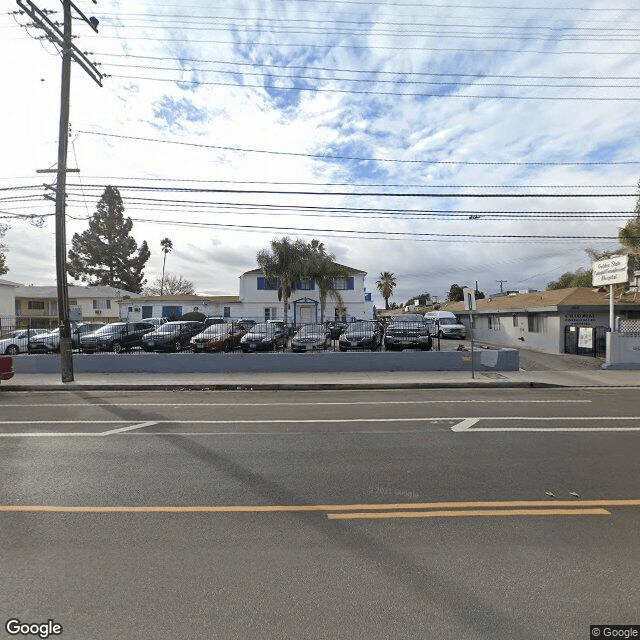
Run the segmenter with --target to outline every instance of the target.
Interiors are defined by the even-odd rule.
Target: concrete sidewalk
[[[63,383],[59,374],[18,374],[0,385],[0,393],[9,391],[154,390],[284,390],[379,389],[403,388],[410,389],[439,388],[515,388],[538,387],[640,387],[640,372],[593,369],[578,370],[548,370],[501,372],[476,372],[473,379],[470,371],[388,372],[370,372],[296,373],[222,373],[192,374],[114,373],[109,374],[89,373],[75,373],[73,382]]]

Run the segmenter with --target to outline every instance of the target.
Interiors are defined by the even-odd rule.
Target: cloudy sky
[[[339,262],[367,271],[366,285],[380,307],[375,283],[381,271],[393,271],[398,281],[393,301],[402,302],[424,291],[443,299],[452,283],[477,285],[485,292],[542,288],[565,272],[590,263],[584,249],[615,249],[617,230],[633,214],[639,177],[640,9],[634,0],[533,0],[522,5],[508,0],[374,2],[318,0],[194,0],[166,2],[162,0],[74,0],[77,7],[100,21],[97,35],[80,19],[73,20],[74,42],[104,74],[101,87],[76,63],[72,69],[69,166],[81,170],[68,176],[67,239],[84,230],[106,185],[118,186],[137,241],[147,240],[152,253],[144,274],[151,282],[162,270],[161,238],[170,237],[175,248],[167,257],[166,272],[192,280],[201,294],[238,294],[238,275],[256,267],[255,255],[275,237],[319,238]],[[60,92],[60,55],[12,0],[0,15],[3,97],[0,106],[3,151],[0,155],[0,221],[11,225],[5,237],[10,281],[55,284],[54,203],[42,197],[56,176],[35,171],[56,166]],[[63,21],[60,0],[37,0],[53,21]]]

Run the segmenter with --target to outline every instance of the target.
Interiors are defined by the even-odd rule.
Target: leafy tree
[[[327,299],[331,296],[341,308],[345,305],[342,294],[336,287],[336,279],[341,278],[346,276],[344,268],[334,262],[335,256],[332,254],[327,254],[323,244],[317,240],[313,240],[309,243],[311,264],[310,274],[313,278],[318,288],[318,293],[320,305],[320,322],[324,322],[324,320]]]
[[[0,241],[0,275],[6,274],[9,270],[6,264],[6,256],[4,252],[6,245]],[[8,228],[6,225],[0,225],[0,240],[3,238]]]
[[[162,276],[160,284],[160,295],[164,294],[163,293],[163,288],[165,273],[166,257],[168,253],[172,250],[173,246],[172,241],[166,236],[160,243],[162,251],[164,255],[163,260]]]
[[[69,252],[68,273],[72,278],[94,285],[104,285],[139,293],[145,283],[143,269],[151,254],[145,240],[138,248],[135,239],[129,235],[133,225],[130,218],[124,218],[124,208],[119,191],[116,187],[107,186],[89,223],[89,229],[80,234],[73,234],[72,247]]]
[[[166,277],[156,277],[152,284],[143,289],[144,295],[188,295],[196,293],[194,283],[183,278],[182,275],[176,276],[167,273]]]
[[[629,252],[637,256],[640,255],[640,194],[635,205],[635,217],[629,220],[626,225],[619,230],[619,241]],[[640,180],[637,185],[640,192]]]
[[[554,290],[566,288],[581,287],[592,287],[592,269],[588,269],[581,267],[573,272],[567,272],[563,274],[555,281],[548,283],[547,290]],[[620,250],[599,252],[590,248],[585,250],[591,261],[595,261],[607,258],[620,253]]]
[[[386,271],[381,273],[376,283],[378,289],[385,301],[385,310],[389,310],[389,298],[393,295],[393,291],[397,283],[395,275],[390,272]]]
[[[464,299],[463,287],[457,284],[452,284],[448,296],[448,301],[453,302],[463,301]]]
[[[270,244],[271,249],[264,249],[258,252],[257,261],[267,280],[277,282],[278,290],[278,298],[283,304],[283,314],[285,325],[288,325],[288,310],[290,297],[296,290],[298,279],[306,279],[311,276],[312,264],[310,257],[311,249],[310,245],[299,239],[292,241],[287,237],[280,239],[273,239]]]

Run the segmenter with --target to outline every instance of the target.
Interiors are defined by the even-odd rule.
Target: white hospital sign
[[[592,280],[593,286],[609,285],[619,283],[623,283],[628,281],[628,255],[615,256],[604,260],[596,261],[592,263]]]

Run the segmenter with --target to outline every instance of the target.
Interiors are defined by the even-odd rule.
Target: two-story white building
[[[208,316],[218,316],[231,319],[248,318],[261,322],[268,320],[284,320],[284,303],[278,299],[278,282],[268,282],[261,268],[257,268],[243,273],[239,278],[239,296],[174,295],[170,296],[138,296],[130,300],[121,300],[120,318],[135,321],[150,317],[161,317],[178,318],[190,312],[198,312]],[[366,293],[364,284],[366,272],[341,265],[345,273],[344,277],[335,279],[334,287],[339,292],[342,303],[334,296],[328,295],[323,319],[318,288],[313,280],[300,281],[289,301],[288,318],[290,323],[297,325],[337,319],[347,321],[363,319],[373,319],[373,305],[370,293]]]

